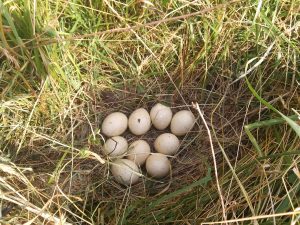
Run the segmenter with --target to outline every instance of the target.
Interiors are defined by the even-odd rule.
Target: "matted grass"
[[[299,56],[299,31],[300,1],[192,1],[167,0],[157,1],[87,1],[79,0],[11,1],[0,1],[1,16],[0,26],[1,68],[0,79],[1,101],[0,134],[1,160],[0,164],[1,210],[0,221],[4,224],[176,224],[227,224],[255,224],[300,224],[299,119],[300,91]],[[101,120],[110,112],[120,110],[128,115],[137,107],[151,108],[158,100],[172,107],[173,111],[189,107],[196,115],[200,115],[191,103],[198,103],[204,117],[190,134],[183,138],[180,152],[172,160],[172,175],[160,181],[151,180],[145,176],[139,184],[128,188],[120,186],[109,174],[109,159],[102,156],[100,151],[103,140],[100,129]],[[153,130],[143,138],[152,143],[158,133]],[[126,136],[130,141],[135,138],[127,132]],[[215,149],[213,158],[211,146]]]

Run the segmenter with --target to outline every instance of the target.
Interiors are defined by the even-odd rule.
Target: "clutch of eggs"
[[[124,113],[118,112],[114,112],[105,117],[102,123],[101,132],[108,137],[102,149],[104,155],[114,158],[110,167],[111,172],[117,182],[127,186],[137,183],[141,175],[140,171],[140,167],[144,165],[149,176],[155,178],[162,178],[168,175],[171,169],[171,163],[167,156],[175,155],[178,151],[180,146],[180,142],[178,136],[186,135],[193,127],[196,121],[195,117],[191,111],[187,110],[183,110],[179,111],[173,115],[171,108],[162,104],[158,103],[152,107],[149,114],[147,110],[143,108],[139,108],[133,111],[128,118]],[[127,140],[121,136],[128,128],[131,133],[137,136],[145,135],[150,129],[152,124],[157,130],[163,130],[170,126],[171,133],[164,133],[158,136],[154,142],[154,148],[157,153],[151,153],[151,148],[147,141],[141,139],[133,142],[128,146]],[[122,158],[126,155],[126,159]]]

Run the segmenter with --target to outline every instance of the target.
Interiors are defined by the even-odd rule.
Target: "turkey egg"
[[[169,125],[171,121],[172,117],[172,112],[170,108],[166,106],[159,103],[158,103],[151,109],[150,114],[151,120],[153,124],[154,127],[159,130],[162,130],[166,129]]]
[[[181,110],[174,115],[171,122],[171,132],[176,135],[178,136],[182,136],[189,132],[193,127],[195,123],[196,120],[195,117],[191,111],[185,110]]]
[[[128,120],[126,115],[120,112],[115,112],[110,114],[103,120],[102,127],[102,133],[109,137],[116,136],[118,136],[125,132],[125,131],[127,128],[128,124]]]
[[[104,145],[103,151],[106,155],[113,156],[120,156],[124,154],[127,150],[128,148],[128,144],[127,140],[123,137],[119,136],[114,136],[116,137],[112,137],[107,140]]]
[[[153,153],[147,158],[146,163],[146,168],[147,172],[151,177],[158,178],[162,178],[169,174],[171,166],[171,164],[168,158],[164,155],[160,153]]]
[[[132,161],[136,163],[139,166],[143,165],[150,154],[151,150],[149,145],[146,141],[142,140],[139,140],[135,141],[131,144],[130,145],[128,149],[128,154],[127,158]]]
[[[128,123],[130,131],[134,134],[137,135],[142,135],[144,134],[150,129],[151,125],[151,121],[149,113],[143,108],[139,108],[132,112],[130,116],[129,117]]]
[[[154,143],[154,147],[157,152],[167,155],[175,155],[179,148],[180,143],[178,138],[173,134],[169,133],[165,133],[160,135],[159,135],[156,139]]]
[[[116,181],[124,185],[129,186],[138,182],[139,178],[139,170],[136,164],[133,162],[127,159],[118,159],[114,161],[113,161],[111,165],[111,172],[114,177]]]

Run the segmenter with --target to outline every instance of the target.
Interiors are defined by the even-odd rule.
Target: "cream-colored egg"
[[[180,141],[179,140],[174,134],[169,133],[166,133],[159,135],[156,139],[154,143],[154,147],[157,152],[167,155],[175,155],[178,150],[180,145]]]
[[[196,121],[195,117],[191,111],[185,110],[184,110],[177,112],[173,117],[171,123],[171,132],[176,135],[179,136],[185,135],[187,133],[192,129]]]
[[[125,132],[125,131],[127,128],[128,124],[128,120],[126,115],[120,112],[115,112],[110,114],[103,120],[102,127],[102,133],[109,137],[116,136],[118,136]]]
[[[143,108],[139,108],[132,112],[130,116],[129,117],[128,123],[130,131],[134,134],[137,135],[142,135],[144,134],[150,129],[151,125],[151,121],[149,113]]]
[[[169,174],[171,168],[171,164],[167,157],[165,155],[158,153],[153,153],[147,158],[146,163],[146,168],[147,172],[151,177],[158,178],[162,178]]]
[[[124,154],[127,150],[128,148],[128,144],[127,140],[123,137],[119,136],[115,136],[110,138],[105,142],[103,150],[104,154],[114,157],[115,156],[120,156]]]
[[[113,161],[111,165],[111,171],[116,181],[120,183],[128,186],[134,184],[138,182],[139,178],[139,170],[136,164],[133,162],[127,159],[118,159],[114,161]]]
[[[143,165],[150,154],[151,153],[150,146],[146,141],[142,140],[139,140],[135,141],[131,144],[130,145],[128,149],[127,158],[135,163],[140,166]]]
[[[151,120],[154,127],[159,130],[163,130],[167,128],[169,125],[171,121],[172,117],[172,112],[170,108],[166,106],[159,103],[158,103],[151,109],[150,114]]]

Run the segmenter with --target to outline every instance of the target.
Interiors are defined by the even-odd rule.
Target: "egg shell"
[[[182,136],[189,132],[193,127],[196,121],[194,114],[190,111],[186,110],[181,110],[174,115],[172,119],[170,129],[171,127],[171,132],[177,136]]]
[[[133,162],[127,159],[118,159],[114,161],[113,161],[111,165],[111,172],[117,182],[127,186],[129,186],[138,182],[139,178],[139,170],[136,164]]]
[[[128,126],[128,119],[126,115],[120,112],[115,112],[110,114],[103,120],[102,127],[102,133],[109,137],[118,136],[125,132]]]
[[[168,159],[165,155],[158,153],[153,153],[147,158],[146,163],[146,168],[147,172],[151,177],[158,178],[162,178],[168,175],[170,171],[171,165],[170,161]]]
[[[151,121],[149,113],[143,108],[139,108],[132,112],[130,116],[129,117],[128,123],[130,131],[134,134],[137,135],[142,135],[146,133],[150,129],[151,125]]]
[[[160,135],[156,138],[156,139],[154,143],[154,147],[157,152],[167,155],[175,155],[179,149],[180,143],[179,139],[173,134],[169,133],[165,133]]]
[[[130,144],[129,149],[128,147],[127,158],[130,160],[134,162],[139,166],[143,165],[146,161],[151,152],[150,146],[146,141],[142,140],[137,140]]]
[[[151,109],[150,114],[151,120],[154,127],[159,130],[163,130],[167,128],[169,125],[171,121],[172,117],[172,112],[170,108],[162,104],[158,103]]]
[[[128,144],[127,140],[123,137],[119,136],[115,136],[110,138],[105,142],[103,150],[104,154],[111,156],[120,156],[124,154],[127,150],[128,148]]]

